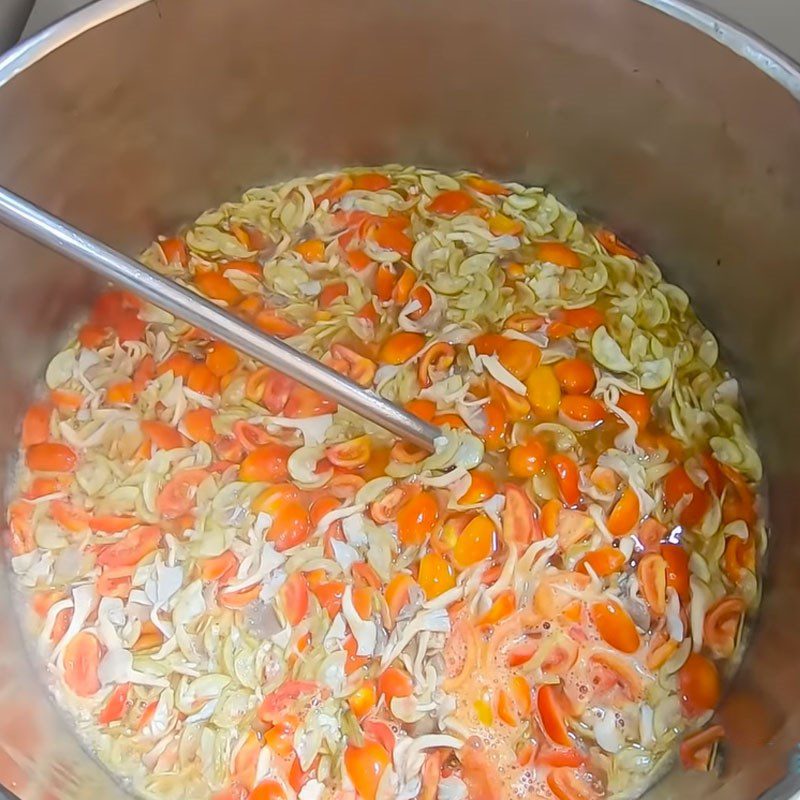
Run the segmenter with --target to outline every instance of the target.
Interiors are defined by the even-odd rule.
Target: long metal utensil
[[[429,450],[434,449],[434,441],[441,433],[439,429],[370,391],[280,340],[258,330],[213,303],[84,233],[5,188],[0,187],[0,222],[56,252],[80,264],[209,333],[266,365],[287,375],[391,432]]]

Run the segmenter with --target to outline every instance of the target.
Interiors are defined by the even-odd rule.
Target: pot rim
[[[693,0],[635,0],[688,25],[705,34],[749,62],[785,89],[800,103],[800,64],[758,35],[725,16],[700,5]],[[68,15],[12,48],[0,57],[0,87],[53,51],[85,32],[115,17],[156,0],[99,0]]]

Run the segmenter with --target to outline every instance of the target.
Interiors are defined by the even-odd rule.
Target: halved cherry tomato
[[[430,202],[428,209],[433,213],[445,216],[455,216],[470,210],[476,207],[476,203],[472,196],[462,190],[450,190],[441,192]]]
[[[640,507],[638,496],[631,487],[627,487],[613,507],[609,515],[607,522],[608,529],[613,536],[618,537],[624,536],[632,531],[639,521]]]
[[[386,176],[379,173],[364,173],[352,176],[352,187],[354,190],[377,191],[391,187],[391,179]]]
[[[547,780],[548,786],[558,800],[595,800],[597,795],[588,782],[582,779],[577,771],[570,767],[555,767],[548,773]]]
[[[306,261],[310,263],[319,262],[325,260],[325,244],[319,239],[311,239],[297,244],[293,249]]]
[[[416,494],[400,506],[396,516],[398,531],[398,536],[402,544],[409,546],[422,544],[426,537],[436,526],[439,516],[439,510],[435,497],[432,493],[424,491]]]
[[[570,419],[581,422],[599,422],[605,418],[606,414],[605,406],[599,401],[593,398],[582,395],[565,395],[562,399],[559,406],[561,413]]]
[[[402,609],[409,601],[412,588],[418,585],[412,576],[406,573],[396,573],[387,585],[384,594],[387,605],[393,621]]]
[[[474,505],[483,501],[496,494],[497,490],[496,482],[489,472],[483,470],[475,469],[470,472],[470,484],[468,488],[458,500],[462,505]]]
[[[426,340],[424,335],[417,333],[402,331],[392,334],[384,340],[379,353],[379,361],[393,365],[401,365],[417,354],[424,345]]]
[[[284,481],[289,477],[288,466],[288,459],[293,451],[289,446],[277,443],[269,443],[258,447],[247,455],[240,466],[239,479],[248,482],[265,482],[276,483]]]
[[[561,700],[561,691],[556,685],[546,684],[539,687],[537,692],[536,703],[542,727],[550,739],[557,744],[567,747],[573,745],[570,737]]]
[[[617,404],[619,408],[626,412],[636,423],[639,431],[643,431],[647,426],[651,418],[652,414],[650,402],[646,395],[640,395],[629,393],[623,393],[620,397]]]
[[[132,529],[120,540],[112,544],[102,547],[96,559],[98,565],[113,568],[134,566],[145,557],[156,550],[161,542],[162,532],[156,525],[142,525]]]
[[[211,409],[205,408],[198,408],[187,411],[182,418],[183,426],[188,436],[192,441],[199,442],[212,442],[216,437],[216,432],[213,426],[213,421],[216,415]]]
[[[188,249],[183,238],[174,237],[161,240],[158,243],[168,264],[178,264],[184,267],[188,265]]]
[[[247,800],[286,800],[286,795],[280,783],[272,779],[268,779],[257,785],[249,795]]]
[[[404,698],[413,694],[414,684],[410,675],[402,669],[395,667],[389,667],[381,673],[378,679],[378,695],[385,697],[387,705],[390,705],[392,700],[396,697]]]
[[[199,562],[201,578],[207,582],[218,581],[222,586],[235,574],[238,568],[239,561],[234,553],[230,550],[226,550],[221,554],[215,557],[203,559]]]
[[[339,581],[328,581],[312,587],[311,590],[332,621],[341,610],[343,594],[344,594],[345,584]]]
[[[683,602],[688,602],[690,598],[689,569],[689,555],[680,544],[665,543],[660,545],[660,552],[667,564],[667,572],[666,577],[667,585],[675,590]]]
[[[239,355],[234,349],[225,343],[221,342],[213,342],[206,348],[206,365],[213,375],[220,378],[230,373],[235,369],[239,362]]]
[[[359,746],[351,743],[345,748],[344,762],[347,773],[359,796],[367,800],[375,800],[380,782],[384,772],[390,763],[389,753],[377,742],[369,738],[365,738],[363,745]]]
[[[160,449],[169,450],[183,446],[184,441],[179,431],[166,423],[156,420],[142,420],[140,424],[142,431],[147,438]]]
[[[98,715],[98,722],[103,725],[107,725],[113,722],[120,720],[124,715],[127,705],[128,696],[131,684],[125,683],[116,687],[110,696],[105,705]]]
[[[511,546],[515,546],[520,550],[527,548],[531,543],[542,538],[542,532],[537,520],[535,507],[525,491],[521,486],[509,483],[505,489],[505,504],[501,515],[503,539]]]
[[[528,478],[544,470],[547,465],[547,449],[543,443],[537,439],[531,438],[524,443],[516,446],[509,451],[508,460],[509,471],[516,477],[523,478]]]
[[[50,407],[42,403],[38,403],[29,407],[23,420],[22,427],[22,445],[27,448],[35,445],[44,443],[49,439],[51,410]]]
[[[591,393],[596,384],[596,378],[593,367],[587,360],[580,358],[569,358],[556,363],[553,369],[563,391],[568,394],[575,395],[586,395]]]
[[[442,556],[436,553],[428,553],[420,559],[419,566],[418,582],[428,601],[455,587],[455,576],[452,568]]]
[[[207,470],[198,468],[179,471],[168,481],[159,493],[156,499],[156,509],[165,519],[177,519],[190,511],[194,506],[194,500],[196,489],[209,474]]]
[[[229,279],[218,273],[213,271],[200,272],[195,275],[194,282],[200,291],[208,297],[214,300],[222,301],[228,305],[235,305],[242,297],[241,293]]]
[[[640,638],[633,621],[628,613],[615,601],[609,600],[593,604],[591,608],[591,615],[601,637],[610,645],[621,652],[632,653],[639,648]]]
[[[663,615],[666,610],[666,597],[668,564],[662,556],[656,553],[646,553],[641,559],[637,567],[637,576],[641,593],[654,615]]]
[[[102,653],[102,646],[96,636],[86,631],[80,631],[67,644],[63,653],[63,667],[64,681],[70,690],[80,697],[88,697],[97,693],[101,686],[98,676],[98,669]]]
[[[288,623],[293,627],[298,625],[305,617],[308,611],[309,603],[309,593],[307,581],[304,575],[299,572],[293,572],[279,589],[279,595],[284,614]]]
[[[281,551],[292,548],[305,541],[310,534],[310,522],[308,513],[303,506],[295,502],[290,502],[280,508],[267,532],[267,539],[274,543],[276,550]]]
[[[576,569],[581,572],[588,572],[587,567],[589,567],[600,577],[605,577],[619,571],[626,562],[625,556],[619,549],[608,546],[604,546],[594,550],[590,551],[584,555],[578,563]]]
[[[30,446],[26,452],[26,464],[31,471],[56,472],[71,472],[77,464],[77,455],[71,447],[63,443],[49,442],[43,442]]]
[[[553,264],[567,268],[580,268],[581,264],[580,256],[573,250],[563,243],[557,242],[545,242],[538,245],[537,252],[537,257],[539,261]]]
[[[470,566],[486,558],[492,553],[496,536],[494,523],[484,514],[479,514],[468,523],[459,535],[453,550],[453,557],[457,565],[463,568]]]
[[[683,706],[688,714],[695,716],[712,709],[718,704],[721,693],[721,685],[719,673],[714,663],[706,657],[698,653],[691,653],[678,673],[679,684]]]
[[[529,374],[526,382],[527,394],[533,413],[538,417],[546,420],[555,418],[561,401],[561,388],[553,368],[547,364],[533,368]]]
[[[574,507],[580,503],[581,497],[579,486],[579,473],[578,468],[574,460],[565,454],[557,453],[549,457],[549,463],[555,475],[560,495],[566,505]]]
[[[676,466],[666,477],[664,483],[665,498],[668,505],[673,508],[686,497],[690,498],[680,513],[680,523],[687,528],[691,528],[697,525],[703,518],[710,505],[710,500],[707,492],[692,481],[685,469],[681,466]]]

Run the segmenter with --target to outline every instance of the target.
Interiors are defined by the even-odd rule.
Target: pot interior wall
[[[797,449],[800,438],[793,407],[799,391],[800,324],[795,226],[800,208],[800,106],[788,93],[751,65],[696,31],[634,0],[463,0],[456,5],[442,0],[280,3],[272,0],[164,0],[149,2],[81,34],[0,87],[0,182],[132,254],[160,233],[253,184],[339,165],[396,162],[475,170],[548,187],[579,209],[601,218],[659,261],[670,279],[687,289],[741,377],[769,470],[774,541],[763,614],[748,658],[722,712],[732,744],[723,780],[672,773],[651,796],[725,794],[725,798],[753,798],[784,773],[786,753],[800,737],[800,694],[795,665],[800,654],[800,627],[787,621],[786,610],[800,607],[796,576],[800,557],[792,524],[798,513]],[[5,378],[0,400],[0,449],[11,458],[21,410],[65,326],[81,313],[96,287],[90,276],[1,229],[0,356]],[[0,779],[20,796],[34,796],[33,783],[60,797],[114,796],[111,780],[81,752],[48,702],[26,659],[13,618],[6,612],[0,620]],[[0,603],[10,603],[6,575],[0,581]],[[124,5],[106,0],[101,9]]]

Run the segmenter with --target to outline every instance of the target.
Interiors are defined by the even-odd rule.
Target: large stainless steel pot
[[[800,217],[800,74],[791,63],[742,31],[678,0],[371,0],[280,2],[276,0],[102,0],[0,58],[0,182],[118,247],[134,252],[152,237],[251,184],[341,164],[400,162],[475,169],[552,187],[564,199],[602,218],[662,262],[670,278],[687,288],[739,371],[770,472],[773,545],[762,618],[741,673],[721,713],[730,735],[729,757],[723,780],[672,772],[649,796],[753,798],[785,774],[787,753],[800,738],[800,579],[800,539],[793,530],[800,513],[800,427],[795,416],[800,390],[800,279],[797,227]],[[3,571],[0,593],[0,781],[23,798],[111,798],[123,795],[111,778],[82,751],[46,695],[22,648]],[[37,376],[65,327],[85,306],[96,286],[88,275],[3,229],[0,233],[0,448],[7,463],[15,445],[17,421]]]

